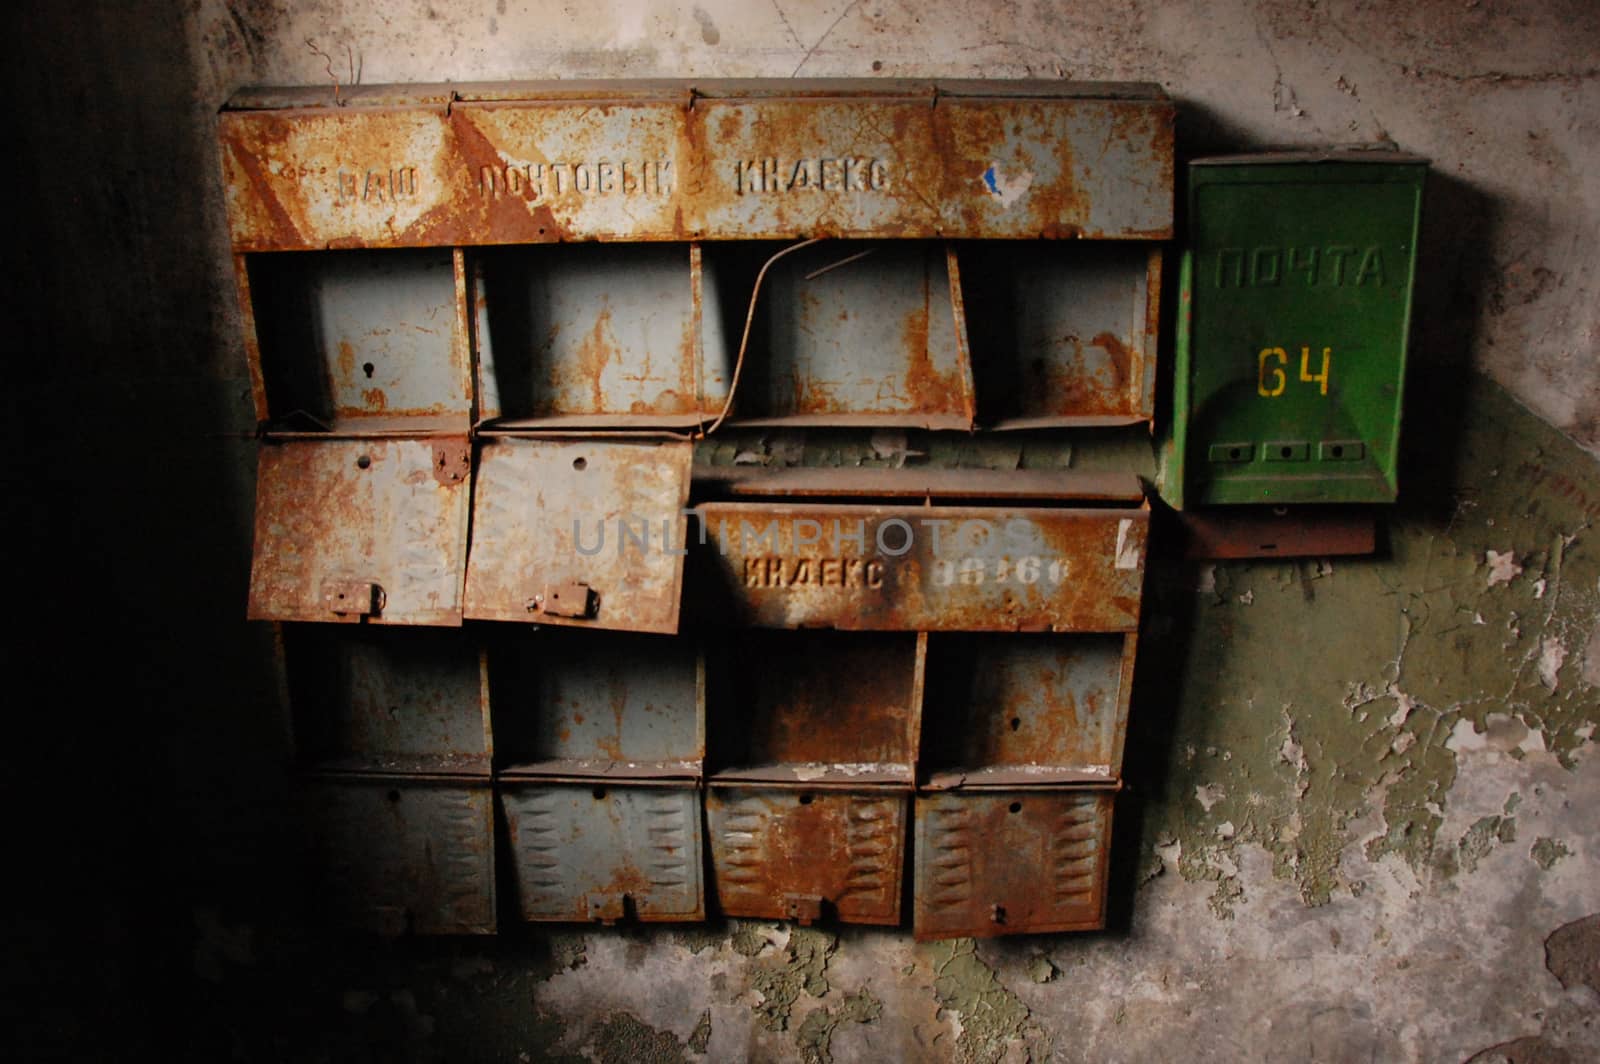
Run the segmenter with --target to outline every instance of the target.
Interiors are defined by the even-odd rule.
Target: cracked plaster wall
[[[10,786],[15,808],[43,782],[58,796],[13,835],[20,852],[63,850],[50,895],[12,921],[13,1038],[98,1056],[142,1037],[210,1059],[973,1060],[1444,1060],[1501,1056],[1594,1059],[1600,898],[1600,544],[1600,362],[1596,354],[1600,9],[1586,2],[954,4],[950,2],[456,5],[194,0],[184,4],[39,6],[10,11],[24,203],[16,224],[30,255],[7,266],[23,350],[41,354],[37,388],[7,394],[12,453],[37,455],[18,514],[44,564],[21,576],[45,623],[17,657],[83,713],[71,729],[26,717],[16,744],[34,756]],[[509,934],[494,943],[333,943],[302,931],[293,917],[295,829],[263,633],[240,622],[248,560],[253,443],[211,130],[215,108],[242,83],[322,83],[331,69],[367,82],[555,76],[1021,76],[1160,80],[1180,101],[1183,150],[1385,141],[1432,156],[1406,438],[1405,496],[1376,559],[1153,567],[1116,854],[1114,929],[1106,934],[914,945],[905,933],[789,929],[750,921],[692,929]],[[955,445],[935,440],[871,440],[823,451],[791,438],[732,439],[711,461],[889,462],[920,448],[933,460],[1006,466],[1148,464],[1143,441]],[[87,661],[85,603],[116,604],[119,637]],[[96,845],[61,847],[87,824],[140,825],[88,833]],[[58,570],[85,590],[78,598],[45,583]]]

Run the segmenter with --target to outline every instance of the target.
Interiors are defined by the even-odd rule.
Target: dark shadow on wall
[[[5,909],[3,1026],[17,1058],[115,1059],[178,1055],[170,1032],[189,1011],[196,944],[212,913],[283,906],[298,878],[283,762],[286,746],[270,673],[270,632],[244,623],[255,445],[240,342],[217,313],[223,267],[207,249],[221,246],[217,164],[208,122],[195,120],[196,69],[227,57],[192,55],[182,4],[14,5],[4,27],[13,46],[4,75],[13,110],[11,235],[21,253],[5,257],[16,378],[6,392],[8,524],[24,530],[13,554],[14,618],[23,635],[6,643],[12,690],[4,796],[18,898]]]

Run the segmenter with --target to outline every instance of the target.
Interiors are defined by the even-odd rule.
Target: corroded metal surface
[[[916,798],[914,932],[919,940],[966,936],[987,937],[1007,934],[1096,929],[1103,926],[1113,798],[1111,791],[1019,790],[998,792],[950,792]]]
[[[718,87],[684,82],[635,92],[623,85],[485,90],[463,85],[449,102],[423,96],[418,104],[397,105],[374,89],[348,107],[309,93],[310,107],[265,97],[240,103],[280,108],[224,111],[220,128],[232,237],[236,251],[611,240],[757,239],[823,234],[865,237],[1057,237],[1167,239],[1172,228],[1173,106],[1156,87],[1018,83],[1011,93],[989,86],[853,82]]]
[[[444,249],[381,252],[354,251],[317,255],[260,255],[247,258],[248,282],[241,292],[249,297],[267,407],[257,414],[274,429],[319,426],[356,431],[375,423],[441,425],[463,434],[468,426],[470,391],[466,337],[457,326],[457,256]]]
[[[705,503],[698,507],[705,541],[694,546],[706,571],[707,608],[713,615],[768,627],[832,627],[844,629],[1022,631],[1033,630],[1132,631],[1137,627],[1148,518],[1144,508],[1060,509]]]
[[[916,467],[898,468],[721,466],[696,468],[693,485],[697,496],[840,498],[907,498],[941,500],[1018,500],[1140,503],[1145,496],[1136,474],[1091,472],[1071,470],[1005,470]]]
[[[464,610],[470,618],[672,633],[677,630],[687,527],[683,506],[687,502],[692,444],[601,440],[572,441],[501,439],[480,446]],[[593,595],[583,616],[544,608],[548,595],[581,583]]]
[[[970,244],[961,247],[967,318],[972,322],[973,362],[978,369],[981,423],[999,430],[1141,422],[1153,417],[1161,271],[1161,251],[1139,244],[1073,244]]]
[[[726,364],[732,356],[720,331],[708,331],[702,338],[700,247],[669,244],[649,246],[564,245],[492,249],[475,257],[481,279],[475,291],[479,416],[494,428],[669,425],[691,425],[717,415],[727,392]]]
[[[618,778],[699,777],[705,753],[705,667],[699,647],[692,638],[610,632],[599,633],[553,628],[530,632],[520,629],[498,634],[489,651],[490,687],[501,777],[606,776]]]
[[[792,919],[807,923],[820,918],[855,923],[898,924],[909,797],[906,793],[711,786],[705,798],[718,908],[727,916]]]
[[[320,875],[319,903],[336,923],[390,935],[412,932],[420,934],[492,933],[496,930],[492,794],[488,781],[456,782],[312,778],[304,789]]]
[[[920,756],[927,786],[935,788],[1113,781],[1120,773],[1136,636],[1089,634],[1003,634],[936,634],[930,641],[926,731]]]
[[[693,787],[629,787],[612,783],[502,783],[498,785],[500,807],[506,818],[521,915],[529,921],[597,921],[607,923],[626,918],[650,921],[697,921],[705,918],[700,823],[700,795]]]
[[[727,667],[733,687],[727,698],[719,700],[712,725],[716,761],[713,775],[720,780],[867,783],[912,783],[920,725],[926,638],[925,634],[753,630],[736,635]]]
[[[483,655],[470,632],[396,628],[375,629],[343,626],[285,625],[281,642],[298,755],[307,767],[357,772],[489,775],[491,748],[483,676]]]
[[[254,555],[249,606],[249,618],[294,621],[361,621],[377,624],[459,625],[466,550],[469,483],[466,439],[420,439],[287,441],[262,443],[259,454]],[[367,601],[353,610],[336,601],[341,589],[373,586]]]

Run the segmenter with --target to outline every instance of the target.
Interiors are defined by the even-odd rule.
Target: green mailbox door
[[[1397,452],[1415,250],[1426,161],[1393,153],[1367,151],[1218,157],[1192,161],[1189,170],[1189,246],[1182,266],[1174,406],[1175,504],[1386,503],[1397,493]]]

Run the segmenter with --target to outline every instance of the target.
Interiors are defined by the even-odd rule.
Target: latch
[[[625,910],[625,900],[623,895],[590,894],[586,896],[586,901],[589,920],[608,926],[623,918]]]
[[[597,611],[599,603],[599,595],[586,584],[574,582],[547,587],[544,593],[535,596],[527,605],[528,612],[541,612],[555,616],[578,618],[593,617]]]
[[[385,594],[379,584],[358,580],[331,579],[323,582],[321,590],[324,606],[339,619],[348,622],[359,622],[362,618],[380,613],[385,603]]]
[[[815,895],[785,894],[783,898],[784,907],[788,918],[796,921],[803,926],[809,925],[821,918],[822,910],[822,897]]]

